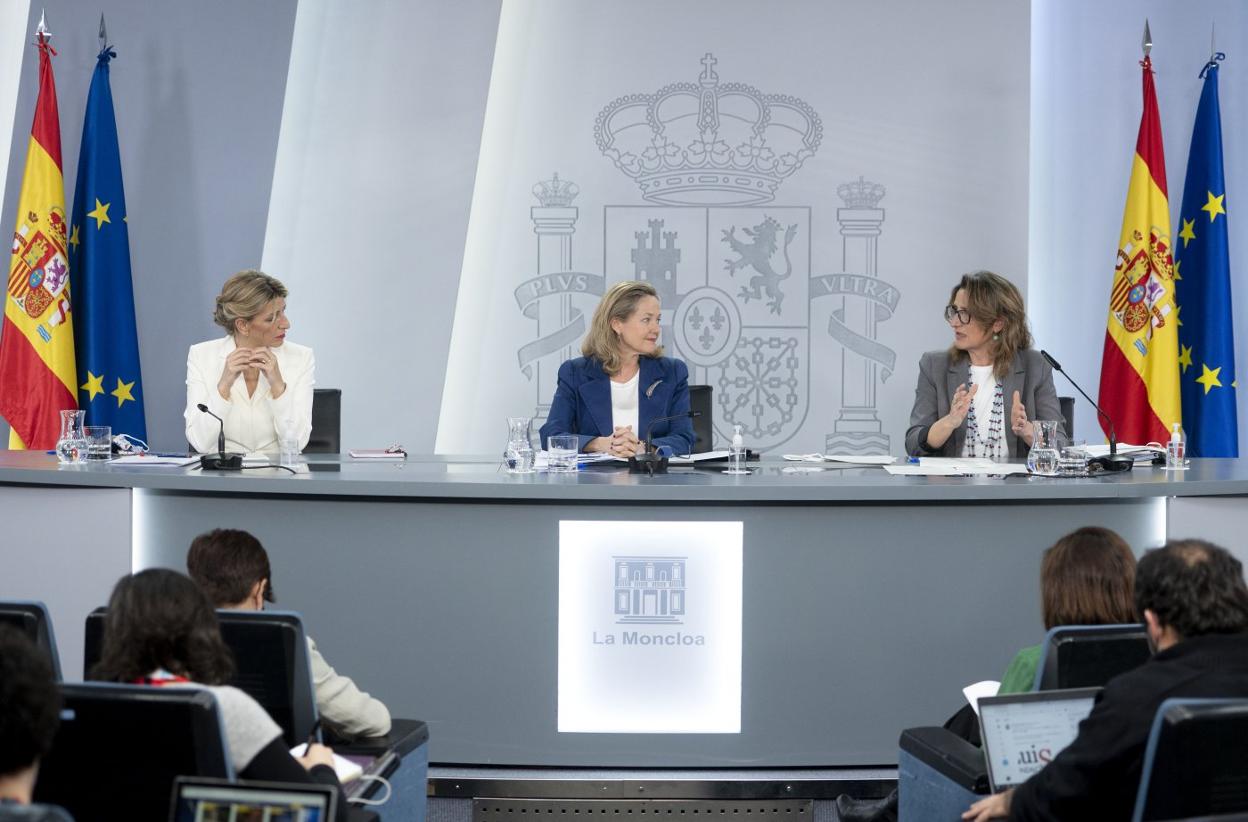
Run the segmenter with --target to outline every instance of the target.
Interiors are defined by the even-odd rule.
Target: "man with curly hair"
[[[50,665],[43,655],[26,636],[13,627],[0,625],[0,822],[73,822],[68,814],[58,807],[30,804],[41,758],[50,750],[59,722],[60,698]]]

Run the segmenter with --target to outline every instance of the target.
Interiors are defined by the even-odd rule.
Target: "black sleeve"
[[[284,746],[282,738],[278,737],[261,749],[238,775],[240,779],[283,782],[299,784],[309,784],[316,783],[335,787],[338,795],[336,822],[348,822],[348,806],[347,799],[333,769],[326,765],[318,765],[310,770],[305,769],[299,761],[294,758]]]

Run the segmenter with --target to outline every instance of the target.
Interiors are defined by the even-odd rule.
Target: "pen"
[[[906,459],[908,464],[916,465],[920,464],[920,458],[911,456]]]
[[[310,746],[316,742],[316,736],[321,724],[320,718],[318,717],[311,728],[303,756],[306,757],[310,750]]]

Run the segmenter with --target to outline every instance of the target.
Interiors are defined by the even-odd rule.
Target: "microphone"
[[[201,468],[207,470],[242,470],[242,454],[227,454],[225,450],[224,423],[221,417],[210,411],[204,403],[198,403],[196,409],[218,420],[220,427],[218,442],[218,451],[216,455],[208,454],[201,456]]]
[[[659,423],[688,417],[693,418],[701,416],[701,412],[691,410],[686,412],[653,419],[647,427],[645,442],[645,452],[640,455],[634,455],[629,458],[629,473],[644,473],[650,475],[666,473],[668,466],[668,457],[658,455],[654,450],[652,442],[652,436],[653,428]]]
[[[1132,470],[1135,461],[1130,457],[1117,454],[1117,442],[1115,430],[1112,419],[1074,380],[1047,351],[1041,350],[1041,355],[1053,369],[1064,376],[1070,383],[1097,411],[1108,427],[1110,451],[1108,456],[1091,458],[1088,464],[1097,466],[1106,472],[1118,472]]]

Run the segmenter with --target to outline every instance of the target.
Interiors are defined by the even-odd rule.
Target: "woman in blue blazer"
[[[581,452],[603,452],[625,457],[644,452],[646,431],[654,420],[690,411],[687,367],[682,361],[662,356],[662,347],[658,345],[660,305],[656,290],[646,281],[623,281],[611,287],[598,304],[582,347],[583,356],[564,362],[559,369],[557,387],[548,417],[540,432],[543,448],[548,447],[548,437],[563,434],[577,434]],[[695,438],[689,417],[654,424],[651,443],[657,448],[665,446],[675,454],[689,454]]]

